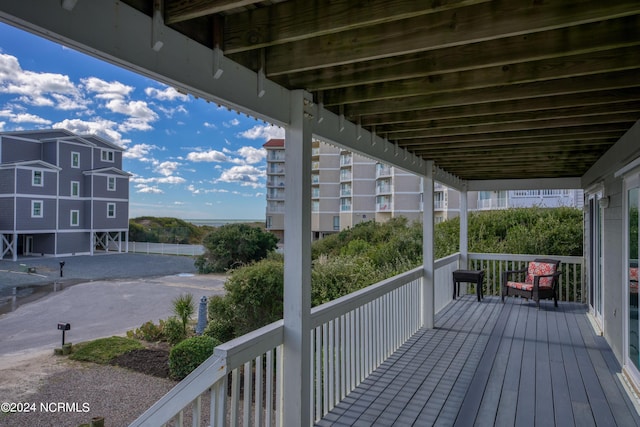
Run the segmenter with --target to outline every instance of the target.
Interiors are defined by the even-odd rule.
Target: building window
[[[338,216],[333,216],[333,227],[334,231],[339,231],[340,229],[340,217]]]
[[[108,203],[107,206],[107,217],[110,218],[115,218],[116,216],[116,207],[115,203]]]
[[[43,216],[43,202],[40,200],[32,200],[31,203],[31,217],[34,218],[42,218]]]
[[[108,191],[115,191],[116,189],[116,178],[114,177],[108,177],[108,183],[107,187]]]
[[[34,170],[33,172],[32,170],[32,185],[35,186],[43,186],[43,172],[38,170]]]
[[[272,216],[267,216],[266,227],[267,229],[272,228],[272,220],[273,220]]]
[[[71,196],[74,197],[79,197],[79,187],[80,183],[77,181],[71,181]]]
[[[80,153],[76,152],[72,152],[71,155],[71,167],[74,168],[79,168],[80,166]]]
[[[71,210],[70,215],[70,226],[78,226],[79,224],[79,210]]]
[[[114,160],[114,152],[110,150],[102,150],[101,153],[101,157],[102,161],[109,162],[113,162]]]

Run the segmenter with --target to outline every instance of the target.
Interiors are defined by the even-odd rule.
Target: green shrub
[[[133,350],[145,348],[137,340],[116,336],[107,338],[103,338],[79,344],[73,346],[73,352],[69,358],[80,361],[87,361],[100,364],[107,364],[116,357]]]
[[[167,319],[164,323],[164,338],[172,347],[187,338],[184,329],[182,322],[176,317],[172,316]]]
[[[245,265],[263,259],[276,248],[277,238],[272,233],[264,231],[260,228],[246,224],[227,224],[216,229],[203,238],[203,244],[206,250],[205,254],[200,256],[196,260],[195,265],[200,273],[222,272]]]
[[[218,295],[214,295],[208,299],[208,323],[203,333],[217,339],[222,342],[229,341],[235,337],[234,318],[234,311],[229,298]]]
[[[208,336],[204,335],[189,338],[181,342],[171,349],[169,357],[169,363],[170,375],[177,380],[181,380],[184,378],[201,364],[209,357],[213,354],[214,347],[220,344],[217,340]]]
[[[160,319],[158,325],[154,324],[151,320],[144,323],[138,328],[132,331],[127,331],[127,338],[133,338],[150,342],[155,342],[160,341],[164,339],[164,321]]]
[[[184,335],[187,336],[187,326],[189,321],[191,317],[195,311],[195,306],[193,300],[193,294],[188,293],[177,296],[173,301],[173,311],[174,313],[182,323],[183,331]]]

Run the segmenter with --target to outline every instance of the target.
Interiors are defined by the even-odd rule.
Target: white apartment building
[[[317,239],[368,220],[385,221],[394,217],[403,216],[411,221],[421,219],[423,206],[422,199],[422,181],[415,175],[326,143],[314,141],[312,149],[312,199],[311,204],[313,237]],[[511,191],[468,192],[468,210],[473,211],[538,206],[544,207],[583,206],[582,190],[525,190]],[[284,242],[285,164],[285,139],[272,139],[263,145],[267,152],[266,228]],[[434,221],[439,222],[459,215],[459,192],[436,182],[434,190]]]

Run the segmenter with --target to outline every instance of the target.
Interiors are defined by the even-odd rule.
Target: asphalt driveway
[[[172,301],[176,296],[190,292],[198,304],[201,297],[224,293],[224,275],[196,275],[192,258],[160,255],[124,254],[105,255],[58,258],[36,258],[19,260],[15,263],[7,261],[0,262],[0,303],[4,302],[4,314],[0,314],[0,357],[29,353],[53,348],[61,345],[61,332],[57,330],[57,322],[71,323],[71,329],[66,336],[66,341],[75,343],[101,337],[122,334],[150,320],[156,322],[172,315]],[[28,275],[20,264],[35,267],[36,273]],[[65,262],[63,277],[59,278],[59,264],[61,260]]]

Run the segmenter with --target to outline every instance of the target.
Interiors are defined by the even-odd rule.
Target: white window
[[[74,168],[79,168],[80,166],[80,153],[76,152],[72,152],[71,155],[71,167]]]
[[[70,213],[70,226],[78,226],[79,224],[79,210],[71,210]]]
[[[79,189],[80,183],[77,181],[71,181],[71,196],[74,197],[79,197]]]
[[[40,200],[32,200],[31,203],[31,217],[34,218],[42,218],[43,216],[43,202]]]
[[[115,203],[108,203],[107,206],[107,217],[110,218],[115,218],[116,216],[116,207]]]
[[[114,160],[114,152],[110,150],[102,150],[101,153],[101,157],[102,161],[111,162],[115,161]]]
[[[107,187],[108,191],[115,191],[116,189],[116,178],[114,177],[108,177],[108,182]]]
[[[42,187],[43,185],[43,172],[39,170],[33,170],[32,173],[32,185],[34,186],[38,186]]]

